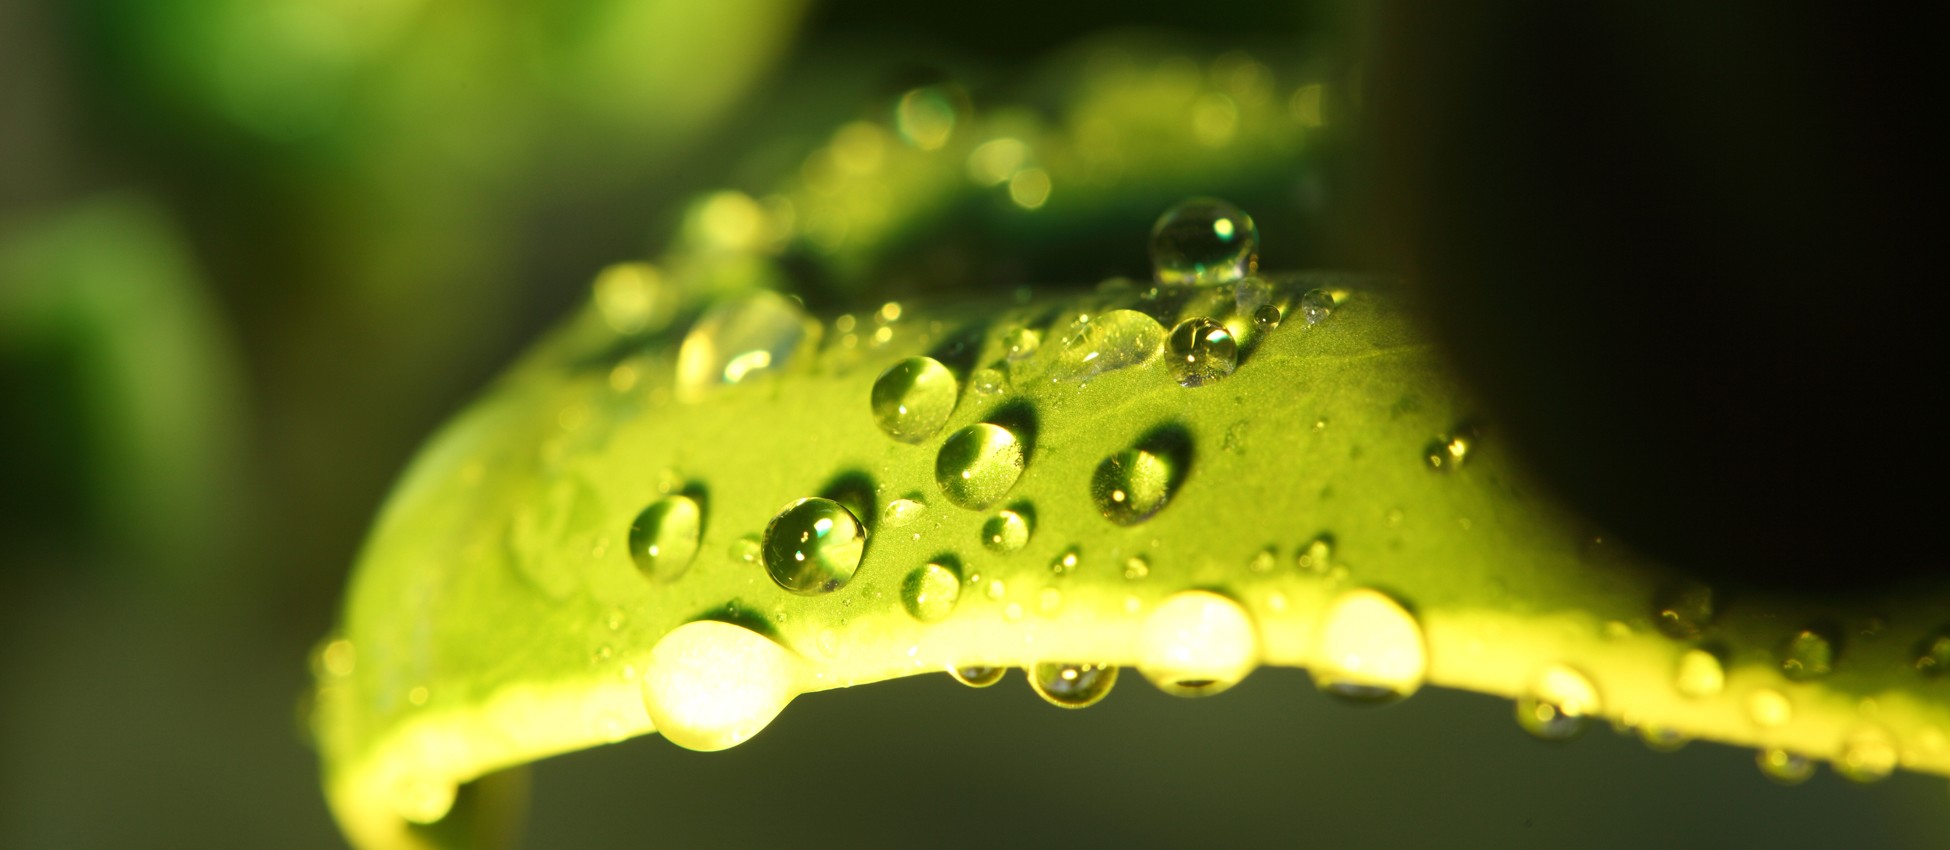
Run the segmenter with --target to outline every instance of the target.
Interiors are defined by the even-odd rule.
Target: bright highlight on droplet
[[[1254,271],[1257,265],[1257,231],[1251,217],[1228,202],[1213,198],[1194,198],[1180,203],[1164,213],[1155,223],[1150,238],[1150,250],[1156,279],[1161,283],[1209,285],[1237,280]]]
[[[1427,674],[1427,654],[1422,630],[1413,616],[1396,601],[1373,589],[1348,590],[1333,601],[1323,617],[1312,671],[1317,685],[1328,693],[1355,701],[1374,703],[1392,702],[1412,695],[1422,684]]]
[[[1118,668],[1114,666],[1089,664],[1044,662],[1036,664],[1028,671],[1032,689],[1047,702],[1062,708],[1083,708],[1102,700],[1111,690],[1117,678]]]
[[[676,370],[678,398],[694,402],[720,386],[741,383],[762,372],[785,368],[794,356],[815,341],[820,327],[790,300],[774,292],[760,291],[717,305],[696,322],[680,346]]]
[[[720,751],[746,741],[765,727],[799,691],[800,663],[797,657],[767,637],[740,626],[714,621],[696,621],[679,626],[657,641],[640,682],[645,707],[656,730],[677,745],[697,751]]]
[[[1257,666],[1259,658],[1258,632],[1246,611],[1235,601],[1208,591],[1183,591],[1168,598],[1147,617],[1138,639],[1139,671],[1159,689],[1178,696],[1204,696],[1222,692],[1240,681]]]
[[[1140,311],[1119,309],[1092,316],[1080,316],[1071,323],[1062,341],[1051,375],[1054,380],[1081,380],[1148,362],[1158,355],[1165,341],[1166,331],[1157,320]]]

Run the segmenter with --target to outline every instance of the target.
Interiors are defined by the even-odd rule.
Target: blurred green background
[[[1128,43],[1204,59],[1242,48],[1279,69],[1305,68],[1355,107],[1374,30],[1355,4],[1257,3],[1161,7],[1023,2],[932,8],[886,2],[587,0],[527,4],[418,0],[0,0],[0,592],[0,847],[339,847],[301,730],[307,651],[328,628],[367,522],[417,444],[543,329],[579,304],[603,264],[652,255],[675,237],[686,199],[717,187],[762,192],[843,122],[880,116],[890,96],[919,80],[955,79],[983,106],[1019,102],[1042,110],[1083,44]],[[1794,789],[1762,781],[1748,752],[1702,744],[1664,755],[1602,730],[1571,746],[1543,746],[1520,733],[1502,700],[1435,691],[1383,710],[1350,709],[1317,695],[1302,672],[1268,669],[1218,700],[1178,701],[1131,681],[1103,705],[1077,714],[1048,709],[1019,680],[974,692],[936,676],[805,697],[756,740],[726,753],[692,754],[650,737],[538,764],[526,846],[1175,846],[1323,842],[1339,846],[1917,846],[1950,844],[1950,806],[1940,779],[1901,775],[1876,786],[1852,786],[1827,773]],[[1348,130],[1309,183],[1268,165],[1256,207],[1278,265],[1398,266],[1363,186],[1358,132]],[[1025,247],[1013,270],[1034,283],[1143,267],[1145,206],[1118,215],[1141,224],[1077,235],[1070,250]]]

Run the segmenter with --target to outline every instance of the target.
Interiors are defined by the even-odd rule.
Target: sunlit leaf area
[[[1942,428],[1924,412],[1944,388],[1928,170],[1946,146],[1917,104],[1944,102],[1923,23],[1864,13],[1790,13],[1759,2],[1714,6],[1250,2],[1222,5],[615,0],[498,4],[417,0],[0,0],[0,848],[1193,847],[1950,847],[1950,578],[1942,551]]]

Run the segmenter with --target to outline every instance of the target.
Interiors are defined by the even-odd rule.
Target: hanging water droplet
[[[943,364],[931,357],[918,356],[908,358],[887,369],[874,383],[870,395],[872,413],[877,424],[889,437],[904,443],[920,443],[934,435],[948,420],[956,405],[958,387],[954,376]]]
[[[1049,703],[1064,708],[1083,708],[1098,702],[1110,692],[1115,683],[1118,673],[1118,667],[1106,665],[1042,662],[1029,669],[1029,680],[1034,691]]]
[[[1008,668],[985,666],[959,666],[948,669],[951,676],[960,683],[975,688],[986,688],[1000,681],[1006,674]]]
[[[1167,350],[1179,383],[1186,387],[1198,387],[1230,375],[1236,369],[1238,345],[1231,332],[1223,325],[1209,318],[1197,317],[1180,322],[1171,332],[1167,341]]]
[[[816,497],[800,499],[786,506],[767,526],[762,540],[763,558],[767,571],[781,587],[800,595],[815,595],[832,591],[846,584],[857,570],[864,551],[866,532],[857,519],[847,508],[835,501]]]
[[[1208,591],[1184,591],[1167,598],[1147,618],[1140,632],[1138,650],[1140,672],[1163,692],[1180,696],[1202,696],[1215,694],[1230,688],[1252,671],[1259,661],[1259,639],[1251,618],[1237,602]]]
[[[742,743],[767,725],[799,691],[800,659],[769,638],[734,624],[705,620],[679,625],[656,642],[640,681],[644,705],[656,730],[673,743],[697,751],[717,751]]]
[[[1760,689],[1751,693],[1747,701],[1747,710],[1749,718],[1757,725],[1764,728],[1772,728],[1784,725],[1792,719],[1792,705],[1784,695],[1774,689]]]
[[[653,502],[638,515],[629,530],[628,541],[632,558],[638,569],[645,577],[660,581],[671,581],[683,573],[692,562],[698,549],[702,522],[702,512],[697,502],[688,496],[674,495]]]
[[[1150,236],[1150,251],[1156,278],[1160,283],[1208,285],[1236,280],[1254,271],[1257,264],[1257,230],[1251,217],[1232,204],[1215,198],[1194,198],[1175,205],[1156,220]]]
[[[1684,640],[1696,638],[1710,626],[1717,615],[1715,594],[1709,586],[1697,582],[1685,581],[1669,585],[1661,590],[1654,604],[1655,622],[1661,631],[1671,637]]]
[[[982,544],[990,551],[1002,554],[1009,554],[1020,550],[1028,543],[1031,535],[1031,527],[1027,518],[1017,511],[1004,509],[986,521],[982,530]]]
[[[1472,450],[1480,439],[1476,428],[1466,426],[1455,429],[1451,434],[1436,437],[1424,448],[1424,461],[1433,472],[1453,472],[1467,461]]]
[[[1832,762],[1837,773],[1854,782],[1865,783],[1879,781],[1891,775],[1898,763],[1898,751],[1892,736],[1879,726],[1867,725],[1855,730],[1844,740],[1841,755]]]
[[[1782,749],[1770,748],[1757,751],[1756,762],[1762,774],[1770,780],[1783,785],[1798,785],[1812,777],[1814,770],[1814,762],[1807,757]]]
[[[1109,457],[1098,466],[1091,483],[1091,493],[1099,512],[1106,518],[1119,525],[1133,525],[1148,519],[1164,507],[1171,497],[1177,477],[1173,464],[1163,456],[1140,449],[1129,449]]]
[[[953,568],[935,563],[928,563],[910,572],[902,584],[902,597],[905,608],[914,618],[923,622],[937,622],[946,618],[954,611],[959,598],[961,579]]]
[[[1414,693],[1423,683],[1427,669],[1427,656],[1422,630],[1412,615],[1393,599],[1373,589],[1355,589],[1342,594],[1331,603],[1322,618],[1313,671],[1316,684],[1327,693],[1353,701],[1378,704],[1397,701]]]
[[[1067,575],[1076,569],[1080,560],[1080,550],[1074,546],[1067,549],[1053,560],[1050,565],[1050,570],[1057,575]]]
[[[1124,579],[1134,581],[1146,579],[1150,574],[1151,570],[1149,561],[1143,555],[1133,555],[1126,560],[1123,571]]]
[[[1692,739],[1677,730],[1669,727],[1655,726],[1640,726],[1637,730],[1638,736],[1647,747],[1658,752],[1674,752],[1684,747]]]
[[[1156,357],[1164,343],[1167,332],[1157,320],[1142,312],[1120,309],[1093,316],[1078,316],[1065,335],[1051,373],[1052,380],[1084,380],[1100,374],[1143,364]]]
[[[1330,535],[1322,534],[1299,549],[1295,563],[1301,571],[1318,575],[1325,575],[1333,568],[1331,563],[1333,539]]]
[[[1032,357],[1040,348],[1041,334],[1035,330],[1027,327],[1016,327],[1007,332],[1003,338],[1006,359],[1011,362],[1018,362]]]
[[[1812,628],[1805,628],[1797,631],[1784,641],[1780,649],[1780,665],[1784,676],[1793,681],[1807,681],[1824,677],[1831,673],[1837,652],[1836,647],[1837,642],[1823,631]]]
[[[1581,735],[1601,709],[1597,693],[1590,680],[1576,671],[1560,665],[1554,665],[1545,670],[1532,686],[1530,692],[1516,701],[1516,716],[1519,724],[1524,730],[1540,740],[1565,742]]]
[[[676,371],[677,397],[686,401],[696,401],[717,387],[739,383],[761,372],[782,370],[801,350],[811,347],[821,329],[794,302],[775,292],[760,290],[723,303],[705,313],[687,334],[679,350]]]
[[[977,423],[957,432],[946,441],[939,451],[935,466],[936,482],[951,502],[970,510],[982,510],[1001,500],[1015,484],[1025,467],[1024,447],[1013,432],[1001,426],[988,423]]]
[[[1675,677],[1675,688],[1681,695],[1693,698],[1703,698],[1717,695],[1723,690],[1725,681],[1724,667],[1718,657],[1710,651],[1703,649],[1692,649],[1680,657]]]
[[[1950,627],[1946,627],[1924,638],[1916,647],[1913,665],[1917,671],[1927,677],[1935,678],[1950,672]]]
[[[920,501],[902,498],[888,502],[883,508],[881,514],[881,523],[888,528],[900,528],[915,522],[926,512],[926,505]]]
[[[1302,316],[1309,325],[1316,325],[1328,318],[1337,307],[1337,303],[1333,294],[1327,290],[1317,288],[1304,293],[1299,300],[1299,309]]]

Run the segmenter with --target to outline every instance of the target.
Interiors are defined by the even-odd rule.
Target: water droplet
[[[1006,594],[1006,583],[1000,579],[992,579],[987,582],[985,590],[985,594],[988,599],[998,601],[1004,598]]]
[[[1879,781],[1892,775],[1898,761],[1898,752],[1893,739],[1887,731],[1877,726],[1869,725],[1858,728],[1845,739],[1841,755],[1832,762],[1836,772],[1851,781],[1863,783]]]
[[[1655,621],[1659,629],[1668,636],[1684,640],[1696,638],[1710,626],[1717,615],[1715,594],[1709,586],[1697,582],[1685,581],[1670,585],[1662,590],[1655,601]]]
[[[1119,525],[1132,525],[1148,519],[1166,505],[1176,485],[1173,464],[1164,457],[1141,449],[1129,449],[1108,458],[1099,465],[1092,479],[1091,492],[1099,512],[1106,518]]]
[[[1123,575],[1126,580],[1142,580],[1148,577],[1150,573],[1150,563],[1143,555],[1134,555],[1126,560],[1123,571]]]
[[[1040,348],[1041,336],[1036,330],[1026,327],[1017,327],[1004,334],[1005,357],[1011,362],[1018,362],[1032,357]]]
[[[1057,575],[1067,575],[1076,569],[1080,560],[1080,550],[1074,546],[1067,549],[1053,560],[1050,565],[1050,570]]]
[[[1281,308],[1271,304],[1265,304],[1255,309],[1251,314],[1255,327],[1262,332],[1272,330],[1278,326],[1282,318]]]
[[[948,420],[956,405],[958,386],[953,374],[940,362],[930,357],[918,356],[908,358],[887,369],[874,383],[871,392],[871,408],[875,421],[884,433],[896,440],[907,443],[920,443],[934,435]]]
[[[1143,364],[1157,356],[1165,341],[1166,331],[1156,319],[1142,312],[1120,309],[1093,316],[1079,316],[1071,325],[1063,340],[1051,375],[1053,380],[1083,380],[1100,374]]]
[[[1774,689],[1760,689],[1751,693],[1747,701],[1748,716],[1755,724],[1764,728],[1772,728],[1784,725],[1792,719],[1792,705],[1784,695]]]
[[[884,506],[881,513],[881,523],[888,528],[900,528],[915,522],[926,512],[926,504],[912,499],[895,499]]]
[[[692,750],[717,751],[739,744],[764,728],[799,691],[800,660],[771,639],[738,625],[709,620],[689,622],[672,630],[656,642],[641,680],[642,699],[655,729],[673,743]]]
[[[1317,288],[1304,293],[1299,300],[1299,311],[1309,325],[1316,325],[1326,319],[1338,306],[1333,294],[1327,290]]]
[[[1322,534],[1299,549],[1296,560],[1298,568],[1304,572],[1320,575],[1325,575],[1333,568],[1331,563],[1333,540],[1331,536]]]
[[[1476,428],[1464,426],[1456,429],[1450,434],[1436,437],[1424,448],[1424,461],[1433,472],[1453,472],[1464,464],[1480,439]]]
[[[1756,762],[1762,774],[1770,780],[1783,785],[1796,785],[1806,781],[1813,776],[1814,763],[1807,757],[1778,748],[1762,749],[1756,754]]]
[[[1793,681],[1807,681],[1824,677],[1831,673],[1837,654],[1836,641],[1822,631],[1812,628],[1805,628],[1795,632],[1780,646],[1780,665],[1784,676]]]
[[[698,551],[702,520],[702,512],[697,502],[688,496],[674,495],[653,502],[636,517],[629,530],[628,541],[632,558],[640,572],[647,578],[668,582],[680,576],[690,565]]]
[[[676,305],[675,292],[665,284],[659,271],[649,263],[617,263],[602,270],[593,283],[593,299],[605,322],[618,334],[628,335],[659,328],[668,320]]]
[[[866,532],[852,512],[834,500],[814,497],[800,499],[786,506],[768,525],[763,535],[762,550],[766,569],[776,583],[795,594],[816,595],[837,589],[850,580],[858,568],[864,549]]]
[[[677,395],[682,400],[695,401],[719,386],[739,383],[758,373],[783,369],[799,351],[811,346],[821,329],[792,300],[772,291],[757,291],[719,305],[703,315],[686,336],[679,350],[676,372]]]
[[[1238,345],[1230,330],[1223,325],[1209,318],[1197,317],[1180,322],[1171,332],[1167,341],[1167,350],[1179,383],[1186,387],[1198,387],[1230,375],[1236,369]]]
[[[1278,562],[1277,549],[1269,546],[1256,553],[1247,564],[1250,572],[1262,574],[1272,572],[1277,566]]]
[[[1724,689],[1725,675],[1723,664],[1715,654],[1705,649],[1692,649],[1681,656],[1676,670],[1675,688],[1683,696],[1694,698],[1703,698],[1717,695]]]
[[[1232,687],[1254,669],[1259,659],[1259,639],[1252,620],[1238,602],[1208,591],[1184,591],[1167,598],[1147,618],[1139,635],[1139,671],[1159,689],[1178,696],[1201,696],[1215,694]]]
[[[1110,692],[1115,683],[1118,673],[1118,667],[1105,665],[1043,662],[1035,665],[1029,670],[1029,680],[1034,691],[1049,703],[1064,708],[1083,708],[1098,702]]]
[[[1916,670],[1927,677],[1935,678],[1950,672],[1950,627],[1946,627],[1924,638],[1916,647],[1913,664]]]
[[[1407,697],[1420,688],[1427,671],[1427,657],[1422,630],[1412,615],[1393,599],[1373,589],[1355,589],[1342,594],[1333,601],[1323,616],[1313,671],[1316,684],[1328,693],[1356,702],[1387,703]]]
[[[1675,729],[1659,726],[1640,726],[1637,730],[1638,736],[1647,747],[1658,752],[1674,752],[1684,747],[1692,739]]]
[[[747,563],[757,563],[761,556],[762,545],[758,535],[747,534],[733,541],[728,548],[727,554],[734,562]]]
[[[1025,466],[1024,448],[1014,433],[1003,427],[988,423],[977,423],[957,432],[944,443],[937,457],[935,469],[937,483],[949,500],[962,507],[974,510],[984,509],[998,501],[1014,486]]]
[[[1009,390],[1008,379],[1002,370],[994,367],[985,367],[976,371],[971,377],[970,381],[972,389],[978,394],[988,396],[999,395]]]
[[[1228,202],[1212,198],[1196,198],[1179,203],[1164,213],[1155,223],[1150,236],[1150,251],[1156,279],[1165,284],[1215,284],[1237,280],[1255,270],[1257,263],[1257,229],[1251,217]]]
[[[1516,701],[1516,714],[1519,725],[1536,738],[1548,741],[1566,741],[1580,736],[1600,710],[1599,698],[1590,680],[1576,671],[1560,665],[1553,665],[1545,670],[1532,686],[1530,692]]]
[[[990,551],[1002,554],[1009,554],[1020,550],[1028,543],[1031,535],[1031,527],[1027,518],[1017,511],[1004,509],[986,521],[982,530],[982,544]]]
[[[1006,673],[1007,667],[975,666],[959,666],[948,669],[951,676],[962,684],[976,688],[986,688],[1000,681]]]
[[[953,568],[935,563],[928,563],[909,573],[902,584],[902,599],[907,611],[916,619],[925,622],[937,622],[946,618],[953,612],[959,599],[961,579]]]

